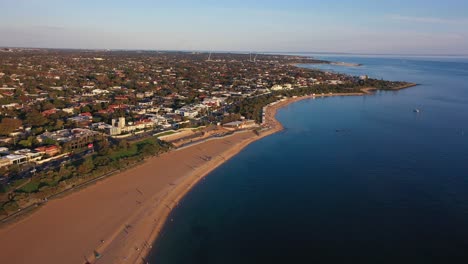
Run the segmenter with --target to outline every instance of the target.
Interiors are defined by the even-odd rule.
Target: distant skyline
[[[458,0],[437,1],[433,0],[382,1],[366,0],[321,1],[309,0],[272,1],[258,0],[254,3],[246,0],[234,1],[211,0],[203,1],[178,0],[166,1],[137,0],[133,1],[87,0],[74,1],[44,0],[0,0],[2,11],[0,18],[0,47],[69,48],[84,49],[117,49],[239,51],[272,52],[334,52],[376,54],[433,55],[468,55],[468,1]]]

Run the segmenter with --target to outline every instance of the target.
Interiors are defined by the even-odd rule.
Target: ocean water
[[[338,61],[362,63],[362,67],[353,68],[327,65],[303,65],[307,67],[386,79],[416,82],[420,86],[395,92],[378,92],[374,95],[361,97],[339,97],[301,101],[280,110],[277,116],[286,129],[282,132],[253,143],[238,155],[211,173],[186,196],[172,213],[149,257],[149,263],[173,264],[192,263],[434,263],[468,263],[468,59],[453,58],[326,56],[320,58]],[[420,109],[420,114],[412,111],[416,108]]]

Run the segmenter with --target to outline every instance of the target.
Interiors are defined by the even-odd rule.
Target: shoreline
[[[143,241],[148,246],[148,234],[164,223],[171,209],[168,204],[181,199],[189,189],[211,171],[239,152],[246,146],[258,138],[252,131],[243,131],[229,136],[196,144],[177,151],[171,151],[158,157],[150,158],[140,165],[114,175],[79,191],[50,201],[32,214],[0,229],[0,245],[4,251],[3,258],[10,263],[87,263],[114,263],[129,262],[133,256],[135,263],[142,251],[133,248],[142,248]],[[26,247],[31,249],[27,256],[21,250]],[[94,252],[98,252],[101,257],[97,260]],[[205,156],[214,157],[207,161]],[[134,252],[127,252],[129,248]],[[262,135],[268,135],[271,131]],[[155,215],[154,219],[149,216]]]
[[[221,162],[214,165],[209,169],[205,171],[200,175],[196,174],[197,178],[188,185],[189,187],[182,192],[175,195],[176,196],[172,204],[174,206],[168,209],[162,219],[159,220],[157,225],[153,230],[148,241],[152,245],[156,242],[171,212],[192,188],[196,186],[199,182],[211,172],[236,155],[249,145],[254,142],[263,138],[284,130],[283,124],[276,119],[276,115],[279,110],[291,104],[308,99],[342,96],[361,96],[372,95],[374,91],[379,89],[371,88],[362,88],[361,92],[349,93],[334,93],[302,96],[298,97],[292,97],[281,100],[267,106],[266,105],[265,122],[267,128],[258,136],[252,138],[239,146],[229,153]],[[140,253],[141,261],[138,257],[134,263],[144,263],[152,248],[150,247]],[[412,87],[419,85],[415,83],[409,83],[391,90],[399,90]]]
[[[159,219],[156,227],[152,230],[149,241],[149,244],[153,245],[159,237],[160,234],[172,211],[185,196],[194,187],[210,173],[230,159],[239,153],[246,147],[252,143],[263,138],[284,130],[283,124],[276,119],[276,115],[279,110],[293,103],[304,100],[323,97],[344,96],[360,96],[369,95],[365,92],[360,93],[338,93],[330,94],[310,95],[292,98],[288,98],[283,101],[279,101],[273,105],[267,106],[267,111],[265,114],[266,123],[270,126],[257,137],[253,137],[235,148],[227,151],[228,153],[223,160],[219,161],[219,160],[208,169],[199,174],[197,173],[193,176],[197,177],[187,185],[188,187],[179,193],[174,193],[174,200],[170,193],[163,202],[167,200],[172,201],[172,207],[168,208],[170,210],[165,210],[165,214]],[[144,263],[150,252],[153,247],[146,247],[138,256],[133,263]],[[184,186],[183,184],[178,186]]]
[[[354,63],[340,62],[330,62],[329,64],[337,66],[350,67],[359,67],[364,65],[362,64]]]
[[[311,63],[303,63],[305,62],[297,63],[289,63],[289,65],[301,68],[301,65],[320,65],[324,64],[329,65],[347,67],[359,67],[363,66],[363,64],[353,63],[342,62],[334,61],[329,61],[323,60],[323,61]]]
[[[61,198],[55,199],[33,214],[0,230],[0,246],[5,249],[5,259],[10,263],[26,263],[44,260],[48,263],[80,262],[97,263],[146,263],[146,259],[172,211],[191,189],[199,183],[211,172],[236,155],[253,142],[283,130],[283,125],[275,118],[278,110],[290,104],[306,99],[336,96],[361,96],[369,94],[369,90],[355,93],[332,93],[286,98],[266,106],[263,128],[257,136],[252,130],[242,131],[229,136],[199,143],[171,151],[159,157],[146,159],[142,164],[97,182],[91,186]],[[21,247],[34,248],[33,252],[27,256],[21,256]],[[28,231],[42,229],[40,234]],[[59,246],[63,252],[53,252]],[[73,237],[73,243],[69,243],[69,237]],[[67,224],[74,227],[71,231]],[[49,225],[54,227],[48,229]]]
[[[416,83],[407,83],[407,84],[391,89],[394,91],[396,91],[409,88],[414,87],[420,85]]]

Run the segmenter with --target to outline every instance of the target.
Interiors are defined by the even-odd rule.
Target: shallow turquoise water
[[[323,59],[360,63],[365,66],[354,68],[325,65],[305,65],[357,75],[366,74],[376,78],[417,82],[420,86],[396,92],[379,92],[372,96],[358,97],[338,97],[301,101],[279,111],[278,117],[285,127],[285,131],[255,142],[212,173],[189,193],[171,215],[173,221],[167,223],[149,259],[150,263],[440,263],[467,263],[468,257],[468,59],[343,57],[329,56]],[[418,114],[413,112],[414,107],[422,111]]]

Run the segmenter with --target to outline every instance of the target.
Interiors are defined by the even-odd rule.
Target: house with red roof
[[[44,146],[36,148],[35,147],[35,151],[36,151],[43,154],[50,156],[54,156],[60,153],[60,151],[61,151],[59,147],[54,145],[49,145],[51,146]]]
[[[49,109],[51,110],[46,110],[41,113],[43,116],[47,117],[53,114],[57,113],[57,109]]]

